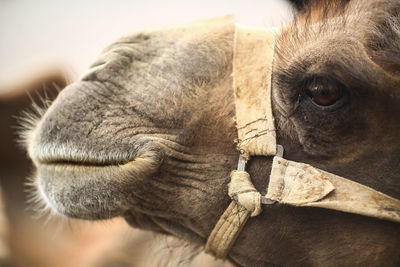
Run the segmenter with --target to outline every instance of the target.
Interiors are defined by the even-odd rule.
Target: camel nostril
[[[103,65],[107,63],[105,62],[107,61],[100,59],[94,62],[94,63],[90,65],[89,69],[92,69]]]
[[[105,66],[107,62],[103,59],[98,59],[100,60],[95,61],[81,76],[80,79],[83,80],[87,79],[95,72],[99,69],[100,69]]]

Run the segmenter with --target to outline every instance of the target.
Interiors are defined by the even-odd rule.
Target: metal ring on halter
[[[241,153],[239,157],[237,170],[240,171],[245,171],[247,159],[244,157],[242,153]],[[277,202],[275,201],[270,199],[265,197],[266,196],[261,196],[261,204],[270,205],[274,204]],[[284,149],[283,146],[278,144],[277,147],[277,151],[276,156],[283,157],[284,153]],[[234,198],[236,201],[238,200]]]

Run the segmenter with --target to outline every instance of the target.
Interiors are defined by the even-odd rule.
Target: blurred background
[[[190,253],[183,248],[178,253],[174,248],[177,242],[167,237],[156,237],[152,233],[129,228],[124,221],[118,218],[113,220],[94,223],[59,218],[37,217],[28,204],[27,189],[25,184],[34,171],[31,162],[27,159],[25,151],[16,143],[17,118],[22,116],[24,110],[32,110],[32,100],[41,105],[40,96],[46,95],[51,99],[55,98],[59,90],[78,79],[79,75],[91,64],[102,49],[120,36],[146,29],[229,15],[234,15],[237,21],[247,25],[265,27],[279,27],[292,19],[293,7],[286,0],[256,0],[240,1],[236,0],[170,1],[101,0],[93,1],[71,0],[67,1],[55,0],[0,0],[0,180],[2,201],[0,207],[0,266],[59,267],[84,267],[129,266],[150,267],[163,265],[172,266],[232,266],[228,263],[214,260],[203,253],[196,257],[193,262],[189,262]]]

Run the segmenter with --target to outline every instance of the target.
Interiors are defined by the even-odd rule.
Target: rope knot
[[[255,188],[251,181],[250,176],[247,172],[235,170],[231,172],[231,181],[229,185],[228,193],[231,198],[251,213],[250,216],[253,217],[258,215],[262,212],[261,205],[261,195]]]

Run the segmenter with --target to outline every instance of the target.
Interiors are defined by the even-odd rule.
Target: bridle
[[[319,207],[368,216],[400,223],[400,201],[366,186],[322,170],[315,168],[308,164],[291,161],[283,158],[283,147],[276,144],[276,132],[271,104],[271,76],[274,51],[275,31],[246,27],[236,24],[234,42],[233,75],[233,83],[236,111],[236,121],[238,133],[238,142],[237,146],[240,153],[237,171],[232,171],[228,193],[232,201],[220,218],[207,240],[205,251],[213,255],[217,258],[225,258],[249,218],[260,214],[262,210],[261,204],[270,205],[279,203],[297,206]],[[273,156],[273,162],[266,195],[262,196],[255,188],[251,181],[250,176],[245,169],[246,162],[255,155],[260,156]]]

